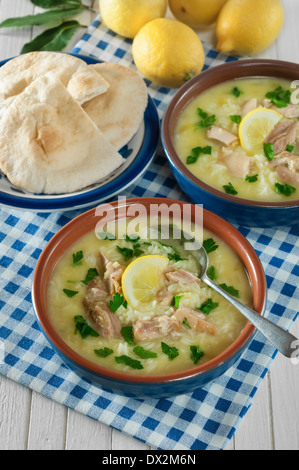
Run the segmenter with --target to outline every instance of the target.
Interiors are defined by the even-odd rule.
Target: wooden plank
[[[31,390],[3,376],[2,375],[0,382],[0,450],[27,450],[28,431],[31,399]]]
[[[111,450],[111,428],[84,415],[73,410],[69,409],[68,412],[67,428],[66,443],[66,450]]]
[[[20,53],[23,45],[30,40],[32,31],[30,26],[29,28],[9,28],[0,30],[0,56],[1,60],[7,58],[12,57]],[[0,23],[5,19],[18,16],[23,16],[33,14],[34,6],[30,1],[18,0],[1,0],[0,17]]]
[[[36,392],[32,392],[32,400],[30,412],[30,420],[28,440],[28,450],[60,450],[64,449],[65,445],[66,431],[67,411],[66,407],[51,400]]]

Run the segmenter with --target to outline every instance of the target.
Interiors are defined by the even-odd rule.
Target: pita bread
[[[52,73],[48,73],[32,82],[21,94],[17,96],[8,108],[3,111],[0,120],[0,168],[13,184],[32,192],[52,194],[72,192],[85,187],[105,177],[121,165],[124,161],[120,154],[115,150],[80,106],[70,95],[60,80]]]
[[[108,90],[109,84],[103,77],[92,68],[86,66],[86,70],[81,70],[74,73],[71,77],[67,85],[67,89],[72,96],[79,104],[83,104],[84,102],[92,99],[98,95],[104,93]]]
[[[102,63],[89,66],[96,70],[108,82],[110,86],[107,92],[98,96],[82,105],[85,111],[95,123],[114,147],[118,150],[128,143],[139,128],[143,120],[148,98],[147,90],[144,80],[134,71],[121,65],[114,63]]]
[[[7,106],[4,101],[9,98],[14,97],[21,93],[26,87],[36,79],[50,72],[54,73],[61,81],[66,88],[72,78],[72,87],[76,93],[75,97],[80,103],[84,102],[84,95],[90,100],[90,96],[96,96],[97,90],[103,86],[103,80],[101,76],[97,77],[93,74],[93,80],[84,81],[84,73],[91,77],[88,65],[82,60],[77,57],[67,54],[44,51],[37,51],[21,55],[5,63],[0,69],[0,104]]]

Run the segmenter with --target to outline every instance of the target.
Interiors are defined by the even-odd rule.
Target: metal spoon
[[[180,240],[184,242],[190,242],[192,239],[192,243],[195,244],[194,249],[190,253],[200,267],[200,273],[199,278],[207,285],[217,292],[229,302],[243,315],[248,319],[257,330],[259,330],[272,345],[285,356],[289,358],[296,357],[295,350],[299,343],[296,337],[243,304],[234,297],[221,288],[208,277],[207,272],[209,261],[207,253],[203,246],[196,240],[184,232],[174,226],[172,227],[174,239]],[[159,226],[159,234],[163,233],[163,226]],[[168,231],[169,234],[169,227],[165,227]],[[174,236],[176,232],[177,237]]]

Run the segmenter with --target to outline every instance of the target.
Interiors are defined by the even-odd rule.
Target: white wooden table
[[[10,380],[0,376],[0,450],[7,450],[124,450],[147,450],[149,447],[127,436],[66,407],[48,399],[37,393]],[[299,450],[299,365],[294,365],[287,359],[278,354],[267,375],[254,398],[253,405],[243,419],[228,448],[232,450]],[[282,0],[285,10],[285,21],[283,29],[278,40],[259,57],[276,58],[299,63],[299,39],[298,34],[299,4],[298,0]],[[0,60],[19,54],[23,45],[40,31],[36,28],[0,31]],[[9,17],[31,14],[39,10],[28,0],[0,0],[0,22]],[[90,12],[84,12],[81,23],[89,25],[94,15]],[[76,35],[66,50],[70,50],[82,35],[82,29]],[[299,339],[299,320],[290,331]],[[205,32],[199,35],[204,39],[211,33]]]

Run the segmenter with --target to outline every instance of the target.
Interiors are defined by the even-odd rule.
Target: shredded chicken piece
[[[292,145],[296,142],[298,129],[297,127],[298,123],[291,120],[286,120],[278,123],[265,140],[265,143],[272,143],[274,147],[274,151],[275,155],[282,153],[286,148],[287,145]]]
[[[153,318],[153,319],[145,321],[137,321],[133,326],[133,332],[135,340],[144,340],[149,339],[162,338],[170,335],[181,330],[180,324],[176,318],[165,315],[161,315]]]
[[[107,304],[103,302],[99,302],[95,304],[93,309],[89,312],[92,318],[95,323],[95,329],[103,338],[121,337],[121,324],[118,318],[110,309]]]
[[[202,313],[192,309],[185,307],[180,307],[171,318],[175,317],[179,322],[183,323],[186,318],[191,328],[197,331],[204,332],[214,335],[217,329],[216,326],[206,320],[206,316]]]
[[[207,138],[211,139],[216,140],[225,145],[228,146],[232,144],[238,140],[238,137],[226,130],[216,126],[212,126],[207,132],[206,134]]]
[[[250,99],[243,104],[241,110],[241,115],[242,119],[250,112],[257,108],[258,104],[257,99],[255,98],[251,98],[253,99]]]
[[[288,168],[283,166],[279,166],[276,170],[278,176],[283,182],[293,186],[299,187],[299,173],[295,171],[293,171]]]
[[[188,272],[183,269],[175,269],[175,268],[170,270],[168,269],[164,270],[164,274],[167,280],[173,282],[179,282],[183,284],[186,284],[196,282],[200,282],[200,279],[191,273]]]
[[[171,302],[173,298],[173,294],[167,289],[165,288],[161,288],[157,293],[157,298],[159,302],[163,305],[170,305]]]
[[[283,152],[275,156],[275,158],[270,162],[270,166],[274,168],[278,167],[279,166],[283,166],[288,167],[288,169],[292,171],[295,170],[299,170],[299,156],[286,151],[283,151]]]
[[[100,258],[105,270],[104,274],[104,278],[108,283],[108,289],[110,294],[113,295],[118,292],[121,293],[121,281],[122,275],[126,267],[121,265],[117,262],[112,262],[107,259],[104,254],[100,250],[99,254]]]
[[[93,308],[94,305],[98,302],[102,301],[107,298],[108,294],[109,296],[107,285],[105,281],[99,276],[95,276],[90,282],[87,287],[87,293],[84,300],[84,304],[87,309]]]
[[[247,174],[249,174],[252,162],[252,160],[240,150],[230,151],[224,148],[221,152],[221,160],[226,166],[231,175],[240,178],[245,178]]]
[[[276,111],[281,114],[286,118],[298,118],[299,116],[299,105],[297,104],[290,104],[285,107],[279,108],[275,106],[270,106],[270,108]]]

